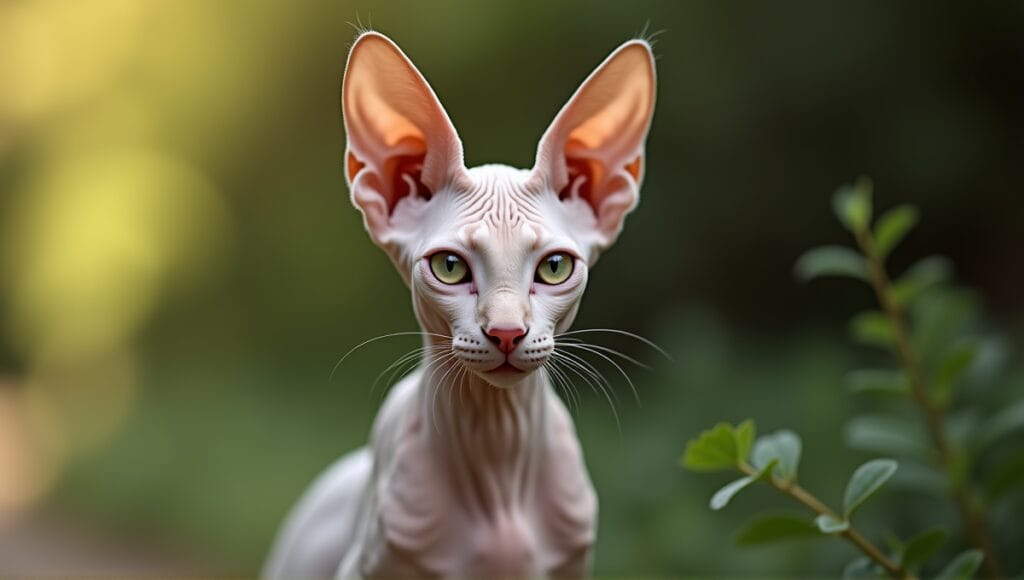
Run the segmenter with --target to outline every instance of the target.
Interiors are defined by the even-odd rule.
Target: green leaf
[[[946,415],[944,429],[948,443],[953,449],[964,452],[981,430],[981,424],[983,420],[981,409],[968,407],[952,410]]]
[[[735,429],[734,436],[736,441],[737,451],[737,461],[745,461],[749,457],[752,445],[756,435],[756,429],[753,420],[749,419],[744,421]]]
[[[794,432],[787,430],[781,430],[769,435],[759,437],[753,447],[752,462],[755,467],[762,469],[772,461],[777,460],[776,474],[780,477],[789,480],[796,480],[801,455],[802,443],[800,437]]]
[[[871,310],[856,314],[850,321],[850,333],[855,340],[863,344],[884,348],[892,348],[895,343],[895,332],[888,318],[880,311]]]
[[[904,371],[891,370],[861,369],[849,372],[845,378],[849,389],[856,393],[863,393],[868,392],[890,394],[906,394],[910,387]]]
[[[891,555],[895,558],[901,557],[905,546],[901,539],[891,532],[885,532],[883,535],[883,540],[888,548]]]
[[[827,276],[845,276],[865,280],[869,280],[866,261],[860,254],[847,247],[830,245],[814,248],[806,252],[798,258],[794,266],[796,277],[801,281],[806,282],[816,278]]]
[[[724,422],[717,424],[714,428],[702,432],[698,438],[689,441],[681,461],[682,465],[688,469],[699,472],[716,471],[736,468],[742,460],[746,460],[754,435],[754,424],[749,419],[736,428],[729,424]]]
[[[891,459],[878,459],[867,462],[856,469],[848,483],[844,496],[844,515],[847,519],[892,476],[897,469],[898,463]]]
[[[727,505],[735,495],[755,482],[766,477],[775,466],[778,461],[772,461],[757,473],[753,475],[746,476],[729,483],[718,490],[712,497],[709,504],[711,509],[716,511],[721,509]]]
[[[881,259],[885,258],[902,240],[910,230],[917,224],[919,216],[916,207],[909,205],[901,205],[889,210],[880,217],[875,227],[875,249]]]
[[[985,491],[987,499],[993,502],[1010,492],[1015,492],[1024,486],[1024,449],[1018,451],[1007,460],[1003,460],[987,478]]]
[[[986,336],[976,340],[978,352],[968,372],[970,380],[980,385],[990,385],[998,379],[1006,367],[1014,350],[1003,337]]]
[[[935,580],[965,580],[973,577],[983,561],[983,555],[980,550],[972,549],[963,552],[956,556],[939,574],[935,576]]]
[[[842,224],[850,231],[856,233],[867,229],[871,219],[872,211],[872,198],[873,186],[871,180],[865,176],[861,176],[852,184],[846,184],[838,188],[834,195],[832,200],[834,212]]]
[[[949,534],[948,530],[941,528],[932,528],[915,536],[908,541],[903,551],[901,562],[907,568],[915,569],[929,560],[945,542],[948,538]]]
[[[965,373],[976,359],[980,348],[977,341],[961,341],[946,352],[941,361],[933,379],[931,387],[933,400],[940,405],[947,405],[952,398],[956,386]]]
[[[846,531],[850,526],[849,521],[840,519],[831,515],[823,514],[815,518],[815,523],[820,532],[826,534],[834,534]]]
[[[852,418],[845,426],[844,437],[847,445],[855,449],[871,452],[908,456],[930,458],[930,448],[926,434],[919,423],[895,416],[876,414],[868,414]]]
[[[881,568],[874,563],[869,557],[859,557],[849,562],[844,568],[842,577],[845,579],[874,578],[881,578],[885,577]]]
[[[782,513],[760,516],[747,523],[736,535],[735,542],[738,546],[747,547],[758,546],[775,542],[804,538],[820,538],[820,534],[814,522],[799,514]]]
[[[753,483],[757,479],[752,476],[746,476],[733,481],[719,489],[712,497],[709,503],[710,508],[716,511],[721,509],[726,506],[731,499],[738,493]]]
[[[892,295],[895,301],[902,306],[907,306],[922,293],[932,287],[949,280],[952,274],[952,266],[948,259],[941,256],[931,256],[920,261],[912,266],[893,284]]]
[[[979,308],[977,296],[969,290],[938,288],[921,296],[910,309],[914,344],[925,363],[933,362],[946,351],[947,345],[963,332],[970,329],[970,325],[978,318]]]
[[[980,448],[985,448],[1012,433],[1024,428],[1024,400],[1020,400],[1003,409],[987,420],[985,426],[978,437],[978,444]]]

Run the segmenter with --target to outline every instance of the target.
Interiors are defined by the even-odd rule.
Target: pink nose
[[[508,354],[520,343],[527,333],[527,330],[522,328],[492,328],[484,331],[491,342],[495,344],[502,352]]]

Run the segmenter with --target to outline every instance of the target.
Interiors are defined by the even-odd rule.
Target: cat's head
[[[586,79],[541,138],[533,169],[522,170],[496,164],[465,169],[461,142],[445,110],[421,74],[393,42],[377,32],[362,33],[351,48],[341,95],[347,140],[345,171],[353,202],[363,215],[365,226],[373,241],[387,252],[412,291],[415,313],[425,331],[451,337],[449,355],[493,385],[512,386],[544,364],[554,349],[554,337],[572,325],[591,267],[600,253],[616,240],[626,215],[636,206],[644,168],[644,146],[655,102],[655,70],[650,45],[639,39],[621,45]]]

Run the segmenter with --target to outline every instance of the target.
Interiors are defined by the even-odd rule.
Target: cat
[[[592,264],[618,238],[625,216],[637,206],[644,167],[644,147],[655,103],[655,65],[649,43],[634,39],[621,45],[584,81],[541,138],[534,168],[525,170],[494,164],[465,169],[461,141],[433,90],[400,48],[383,34],[371,31],[360,34],[351,48],[342,85],[342,109],[347,138],[345,172],[352,199],[373,242],[387,253],[412,293],[413,307],[424,336],[424,362],[389,393],[373,426],[369,445],[342,457],[313,483],[283,524],[263,570],[265,577],[580,577],[588,574],[597,525],[597,501],[571,418],[542,369],[555,350],[555,338],[573,323]]]

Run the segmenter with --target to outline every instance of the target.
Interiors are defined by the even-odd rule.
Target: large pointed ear
[[[387,249],[404,234],[414,220],[393,220],[396,206],[404,200],[423,203],[464,173],[461,142],[447,115],[433,91],[413,64],[391,40],[379,33],[366,32],[355,41],[349,55],[342,88],[342,107],[347,140],[345,171],[353,202],[363,213],[365,225],[375,243]]]
[[[612,244],[620,232],[625,216],[637,205],[644,167],[644,143],[651,123],[655,99],[655,66],[649,43],[635,39],[620,46],[589,76],[559,113],[540,141],[533,175],[566,202],[584,202],[595,218],[594,242],[600,250]]]

